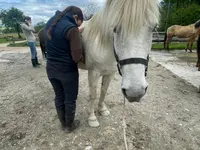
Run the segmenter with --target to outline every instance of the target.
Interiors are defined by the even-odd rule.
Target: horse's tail
[[[197,45],[197,54],[200,60],[200,35],[198,36]]]
[[[199,34],[197,42],[197,60],[198,58],[196,67],[199,67],[198,71],[199,70],[200,72],[200,34]]]
[[[164,41],[164,49],[166,48],[165,45],[166,46],[167,34],[167,32],[165,32]]]
[[[44,60],[46,57],[45,42],[44,44],[45,40],[44,33],[44,28],[43,28],[38,32],[38,36],[41,50],[43,58]]]
[[[46,53],[44,43],[43,44],[40,40],[40,46],[43,58],[44,59],[46,59]]]

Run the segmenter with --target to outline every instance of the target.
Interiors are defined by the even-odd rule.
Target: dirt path
[[[163,66],[178,76],[184,79],[188,82],[195,86],[195,87],[199,88],[200,84],[200,72],[196,66],[197,58],[196,52],[193,51],[193,53],[185,53],[185,51],[183,50],[179,50],[175,51],[172,51],[169,53],[165,51],[156,52],[154,51],[151,52],[151,58],[155,61]]]
[[[41,68],[33,69],[30,64],[29,57],[29,53],[11,53],[2,55],[1,54],[0,59],[9,60],[8,62],[0,62],[0,149],[5,150],[83,150],[88,146],[92,146],[94,150],[124,150],[123,136],[122,131],[122,108],[123,98],[120,89],[120,78],[118,74],[113,79],[106,97],[106,103],[112,115],[104,118],[97,114],[100,124],[100,128],[90,128],[87,123],[88,111],[87,112],[89,95],[87,79],[87,72],[80,70],[80,84],[77,113],[77,118],[81,120],[81,127],[72,134],[63,133],[59,128],[59,124],[54,107],[53,98],[53,91],[46,76],[44,64]],[[126,109],[127,137],[130,150],[200,150],[200,94],[196,92],[196,88],[177,77],[160,65],[150,60],[148,76],[149,86],[148,92],[141,103],[127,104]]]

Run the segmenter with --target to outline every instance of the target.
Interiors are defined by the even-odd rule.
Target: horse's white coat
[[[139,35],[136,37],[131,36],[125,41],[121,41],[118,35],[116,33],[115,38],[115,44],[116,50],[120,60],[137,57],[138,58],[142,58],[146,59],[151,50],[152,34],[152,30],[147,27],[143,26],[140,30]],[[130,101],[139,101],[140,98],[143,97],[146,92],[146,87],[147,89],[148,84],[146,81],[144,74],[145,70],[145,66],[141,64],[129,64],[131,65],[126,65],[122,67],[122,85],[121,83],[122,89],[126,89],[126,93]]]
[[[109,112],[106,107],[104,103],[105,96],[112,76],[117,70],[116,63],[113,46],[115,46],[116,52],[120,60],[128,58],[146,58],[149,53],[151,48],[152,38],[152,30],[154,26],[158,23],[159,13],[157,4],[157,0],[107,0],[105,7],[102,11],[94,15],[92,19],[84,24],[84,29],[83,33],[82,33],[86,59],[85,66],[79,65],[88,69],[88,76],[90,91],[89,125],[93,127],[100,126],[94,113],[94,102],[96,98],[97,81],[102,75],[102,85],[100,98],[99,103],[99,112],[103,115],[109,115]],[[122,83],[121,88],[125,89],[129,100],[132,101],[137,101],[141,99],[144,95],[146,91],[145,90],[148,85],[145,79],[145,66],[141,64],[132,64],[128,65],[122,66]],[[116,33],[112,32],[116,26]]]

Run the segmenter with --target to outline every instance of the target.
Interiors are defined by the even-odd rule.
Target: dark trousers
[[[66,122],[66,124],[70,124],[73,122],[75,115],[76,105],[76,101],[78,93],[78,78],[79,80],[78,68],[76,72],[62,72],[56,71],[51,68],[48,68],[47,66],[47,72],[48,78],[51,83],[54,90],[55,96],[55,105],[57,110],[58,116],[61,122],[61,123]]]

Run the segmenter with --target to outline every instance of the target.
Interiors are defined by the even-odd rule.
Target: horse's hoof
[[[200,71],[200,68],[197,70]]]
[[[100,115],[105,116],[109,116],[110,114],[110,112],[106,109],[104,110],[99,110]]]
[[[93,119],[88,119],[89,126],[92,127],[98,127],[100,125],[98,121],[96,120],[98,119],[91,120]]]

